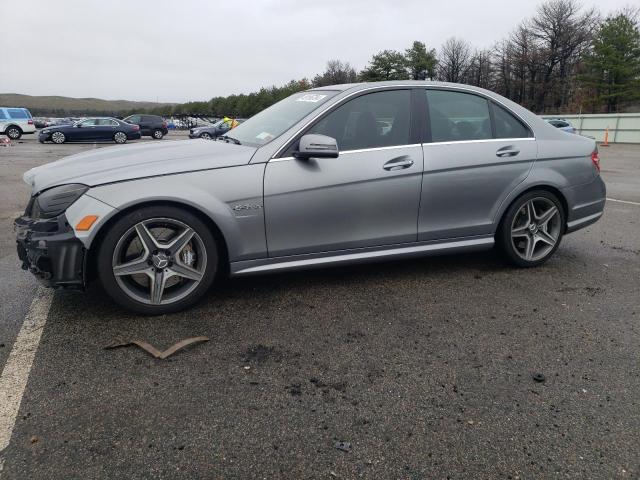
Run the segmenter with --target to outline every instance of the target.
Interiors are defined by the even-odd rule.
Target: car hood
[[[71,183],[78,183],[93,186],[146,177],[242,165],[248,164],[256,150],[256,148],[223,142],[205,141],[166,141],[159,142],[102,148],[70,156],[54,162],[31,169],[24,174],[23,178],[32,188],[32,194],[54,186]]]

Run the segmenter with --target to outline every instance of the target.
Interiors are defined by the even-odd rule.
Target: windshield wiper
[[[237,139],[226,135],[222,135],[224,136],[219,137],[228,143],[230,141],[237,145],[241,145],[241,142]]]

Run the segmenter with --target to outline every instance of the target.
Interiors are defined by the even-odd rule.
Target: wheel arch
[[[510,207],[524,195],[535,190],[542,190],[551,193],[557,197],[561,204],[564,216],[563,234],[566,231],[569,211],[568,202],[565,196],[558,187],[544,183],[529,185],[524,189],[514,194],[503,203],[497,216],[496,217],[496,234],[500,228],[505,216]]]
[[[22,135],[24,132],[22,128],[21,128],[19,124],[12,123],[8,123],[10,124],[5,125],[4,132],[2,133],[6,134],[7,130],[8,130],[13,127],[17,128],[21,133]]]
[[[111,227],[122,217],[139,208],[145,207],[160,206],[167,206],[180,208],[193,214],[205,223],[213,235],[220,249],[219,253],[219,271],[228,274],[229,266],[229,255],[227,241],[220,228],[210,216],[200,209],[190,204],[173,200],[153,200],[133,204],[128,206],[109,217],[96,233],[87,251],[85,280],[94,280],[97,276],[97,253],[104,238]]]

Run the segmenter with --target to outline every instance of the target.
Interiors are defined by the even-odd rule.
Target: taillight
[[[168,122],[164,121],[162,123],[162,128],[167,128],[167,123]]]
[[[131,125],[133,126],[133,130],[136,131],[140,130],[140,126],[138,125]]]
[[[598,172],[600,172],[600,163],[599,154],[597,148],[592,152],[591,157],[591,159],[593,164],[597,171]]]
[[[33,125],[33,120],[28,120],[28,122],[26,122],[30,125]]]

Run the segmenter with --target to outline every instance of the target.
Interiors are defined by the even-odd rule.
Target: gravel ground
[[[0,455],[5,461],[1,479],[140,478],[269,478],[416,479],[439,478],[640,478],[640,331],[640,206],[609,201],[602,221],[566,237],[554,258],[540,269],[514,270],[493,252],[404,261],[232,280],[212,293],[208,300],[189,312],[157,318],[135,317],[113,306],[97,287],[84,294],[57,292],[42,337],[9,447]],[[95,145],[40,145],[32,138],[11,147],[0,147],[0,361],[3,365],[37,287],[28,274],[21,271],[14,250],[11,221],[25,206],[29,191],[19,178],[26,169]],[[614,145],[600,152],[610,198],[640,202],[640,146]],[[187,349],[166,360],[155,360],[136,347],[108,350],[102,347],[118,339],[143,339],[162,349],[185,337],[207,335],[211,341]]]

